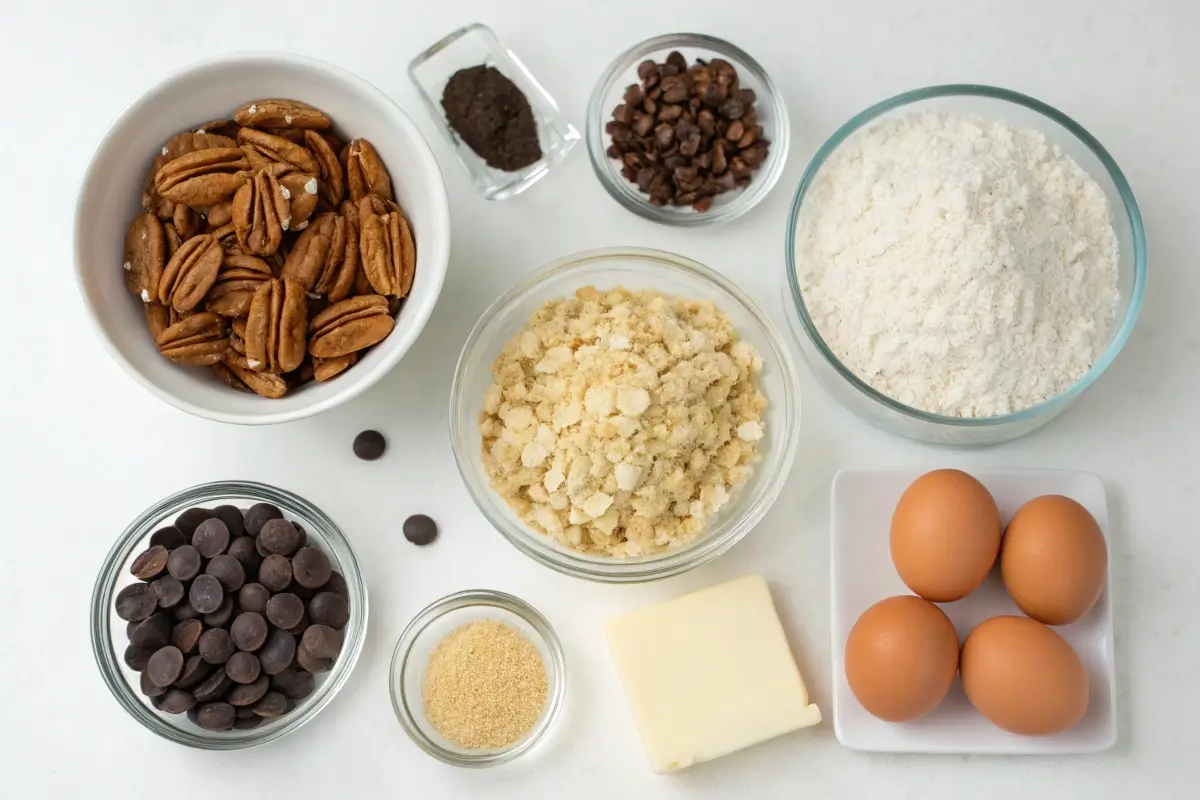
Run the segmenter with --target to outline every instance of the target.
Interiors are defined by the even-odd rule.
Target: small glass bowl
[[[565,692],[565,662],[559,640],[549,623],[536,609],[517,597],[491,590],[470,590],[452,594],[434,602],[416,615],[403,632],[394,651],[389,674],[389,687],[395,715],[408,735],[426,753],[448,764],[472,768],[490,767],[510,761],[527,752],[545,737],[559,713]],[[548,683],[547,700],[541,718],[523,738],[505,748],[492,750],[467,750],[449,741],[435,730],[424,713],[422,687],[425,673],[432,651],[444,637],[457,628],[480,619],[489,619],[508,624],[526,636],[537,647],[546,669]]]
[[[362,650],[366,634],[368,610],[366,590],[358,562],[346,538],[334,522],[319,509],[298,495],[263,484],[244,481],[225,481],[198,485],[171,495],[142,512],[121,535],[105,559],[95,584],[91,604],[91,638],[93,652],[106,685],[123,708],[146,728],[168,740],[192,747],[210,750],[235,750],[270,742],[300,728],[326,706],[347,681]],[[350,595],[350,618],[344,632],[343,647],[330,672],[316,676],[316,689],[284,715],[265,720],[254,729],[211,732],[196,726],[185,714],[173,715],[158,711],[140,691],[138,674],[126,666],[121,655],[127,644],[124,621],[117,616],[112,603],[117,592],[135,581],[128,569],[154,531],[168,524],[187,507],[231,504],[244,509],[258,502],[272,503],[284,511],[285,517],[303,525],[309,541],[318,543],[331,560],[334,569],[343,575]]]
[[[454,149],[459,161],[467,171],[476,190],[488,200],[502,200],[515,196],[539,180],[566,157],[580,139],[580,133],[564,117],[553,99],[511,50],[505,48],[486,25],[475,23],[455,30],[415,57],[409,64],[408,72],[439,129]],[[539,143],[544,156],[536,162],[512,173],[494,169],[460,139],[448,123],[441,105],[442,95],[448,81],[458,70],[479,65],[492,66],[514,82],[529,101],[538,130]]]
[[[781,93],[758,62],[737,46],[717,38],[701,34],[680,33],[660,36],[641,42],[620,54],[602,75],[589,100],[586,125],[588,150],[593,169],[608,194],[628,210],[651,221],[682,227],[695,227],[733,220],[747,213],[771,191],[782,173],[787,158],[790,136],[789,118]],[[757,96],[755,107],[764,138],[771,142],[767,157],[745,189],[730,191],[715,197],[712,205],[706,212],[697,212],[692,207],[653,206],[646,195],[622,175],[620,162],[609,158],[606,151],[612,139],[604,130],[629,85],[640,83],[637,74],[638,64],[647,59],[662,63],[672,50],[679,50],[691,66],[698,59],[723,58],[736,68],[741,86],[754,90]]]
[[[768,318],[739,288],[718,273],[694,261],[668,252],[639,248],[610,248],[587,251],[563,257],[532,273],[496,301],[476,323],[460,355],[451,389],[450,434],[456,461],[472,499],[491,524],[517,548],[540,563],[565,574],[601,582],[626,583],[656,580],[683,573],[720,556],[745,536],[761,520],[780,493],[797,452],[800,422],[800,400],[797,372],[787,346]],[[753,345],[764,360],[758,386],[768,400],[763,438],[759,443],[759,458],[748,481],[733,492],[730,500],[709,522],[700,537],[686,546],[653,555],[627,558],[606,558],[579,553],[565,548],[523,522],[491,486],[481,458],[482,438],[478,427],[485,392],[492,381],[491,366],[504,344],[525,325],[530,314],[549,300],[570,296],[586,285],[604,289],[620,286],[630,290],[650,289],[686,299],[712,300],[731,321],[741,339]]]
[[[833,134],[812,159],[795,194],[786,230],[785,252],[786,262],[785,315],[814,374],[836,399],[855,414],[886,431],[917,440],[950,447],[987,446],[1009,441],[1042,427],[1067,409],[1114,361],[1130,335],[1142,304],[1147,271],[1146,243],[1140,211],[1128,183],[1113,159],[1094,136],[1062,112],[1031,97],[1003,89],[979,85],[942,85],[913,90],[882,101],[854,116]],[[1052,145],[1056,145],[1096,181],[1108,199],[1119,247],[1117,286],[1120,298],[1107,346],[1087,372],[1065,392],[1026,410],[994,417],[968,418],[939,415],[916,409],[888,397],[854,374],[828,347],[808,313],[798,279],[795,238],[809,189],[833,152],[858,131],[883,118],[929,111],[943,111],[974,115],[1040,131]]]

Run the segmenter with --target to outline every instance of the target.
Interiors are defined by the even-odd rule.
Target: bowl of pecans
[[[245,54],[219,57],[182,70],[151,89],[122,113],[97,147],[78,193],[75,218],[75,264],[81,292],[101,339],[124,369],[161,399],[200,417],[240,424],[272,424],[314,415],[352,398],[379,380],[408,350],[427,322],[441,289],[447,267],[450,235],[448,203],[442,177],[429,147],[409,117],[384,93],[356,76],[322,62],[287,54]]]
[[[621,54],[602,75],[590,98],[587,115],[587,144],[593,168],[607,192],[625,208],[649,220],[676,226],[698,226],[736,219],[758,204],[777,182],[785,165],[789,139],[789,120],[781,94],[761,66],[737,46],[707,35],[685,33],[660,36],[641,42]]]

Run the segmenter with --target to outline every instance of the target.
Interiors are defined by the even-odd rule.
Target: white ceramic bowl
[[[283,52],[222,55],[183,69],[158,84],[123,111],[97,146],[78,192],[75,214],[75,268],[84,303],[99,335],[119,364],[157,397],[189,413],[217,421],[244,424],[274,424],[314,415],[351,399],[375,383],[402,358],[427,323],[442,287],[449,257],[450,225],[448,202],[443,179],[434,156],[417,127],[390,97],[368,82],[330,64]],[[122,269],[125,231],[140,207],[142,184],[153,157],[168,137],[213,119],[228,118],[241,103],[267,97],[295,98],[321,108],[332,117],[339,132],[372,141],[390,172],[396,194],[411,224],[418,251],[415,281],[391,334],[347,372],[326,383],[311,383],[275,401],[231,389],[207,369],[177,366],[159,355],[148,331],[139,301],[125,290]]]

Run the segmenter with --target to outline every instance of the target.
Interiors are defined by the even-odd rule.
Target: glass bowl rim
[[[782,491],[797,454],[801,421],[801,397],[798,372],[789,348],[771,320],[748,295],[723,275],[685,256],[656,249],[636,247],[606,247],[564,255],[527,275],[487,307],[469,334],[459,356],[451,388],[449,422],[452,451],[470,497],[489,523],[520,551],[545,566],[572,577],[607,583],[632,583],[652,581],[680,574],[719,557],[744,538],[763,518]],[[768,398],[771,403],[780,405],[783,427],[778,436],[772,432],[771,445],[780,451],[778,466],[766,480],[758,498],[742,514],[736,525],[732,519],[722,521],[727,528],[719,535],[711,531],[696,542],[678,550],[636,560],[611,560],[589,559],[562,551],[525,526],[514,526],[496,510],[502,499],[480,496],[494,491],[485,477],[478,488],[470,477],[473,468],[465,461],[473,456],[459,447],[464,438],[458,423],[458,409],[465,400],[464,389],[470,370],[478,367],[477,350],[484,345],[483,333],[502,315],[545,281],[586,266],[613,259],[653,261],[657,265],[713,286],[730,297],[754,322],[769,348],[770,362],[779,368],[783,397]],[[756,465],[756,471],[768,466],[765,460]]]
[[[737,219],[758,205],[776,185],[785,167],[790,144],[790,121],[782,93],[761,64],[741,48],[731,42],[706,34],[684,32],[659,35],[642,41],[621,52],[607,67],[593,89],[587,105],[585,138],[592,168],[608,195],[628,210],[646,219],[675,227],[699,227]],[[708,50],[731,61],[740,69],[744,68],[766,88],[767,97],[758,99],[769,104],[774,122],[770,150],[763,166],[748,186],[727,204],[703,213],[687,214],[666,212],[654,206],[628,186],[624,179],[611,173],[603,139],[604,115],[603,100],[621,76],[648,53],[677,47]]]
[[[1030,96],[1006,89],[982,84],[947,84],[930,86],[904,92],[874,104],[853,116],[833,133],[812,158],[803,175],[789,210],[785,244],[786,274],[794,309],[806,334],[819,353],[850,386],[886,408],[919,421],[952,427],[977,429],[1023,422],[1049,414],[1054,415],[1071,403],[1107,369],[1121,352],[1135,324],[1143,301],[1148,266],[1144,228],[1140,211],[1130,186],[1114,159],[1094,136],[1063,112]],[[795,234],[803,201],[817,174],[834,151],[853,134],[887,112],[924,100],[956,96],[979,97],[1006,102],[1025,107],[1059,124],[1091,151],[1102,164],[1121,198],[1130,226],[1133,249],[1133,288],[1125,314],[1112,340],[1090,368],[1065,391],[1034,406],[1010,414],[975,418],[950,416],[928,412],[903,404],[872,387],[846,367],[828,347],[809,315],[800,290],[796,271]]]
[[[106,555],[93,587],[90,612],[90,635],[93,654],[104,682],[119,704],[141,725],[167,740],[193,748],[220,751],[244,749],[276,740],[300,728],[326,707],[349,679],[364,646],[369,617],[365,582],[352,546],[335,522],[317,507],[295,493],[255,481],[225,480],[198,484],[172,493],[141,512],[117,539]],[[115,587],[121,568],[141,542],[172,508],[240,496],[280,505],[298,516],[304,516],[318,523],[319,535],[330,540],[340,549],[338,560],[360,620],[355,629],[348,628],[342,651],[334,665],[314,694],[321,693],[300,712],[290,712],[277,721],[238,739],[226,739],[201,731],[182,730],[162,720],[137,697],[125,678],[113,638],[110,616]]]
[[[471,768],[484,768],[512,761],[532,748],[545,737],[560,713],[566,689],[566,664],[560,640],[548,620],[528,602],[505,592],[485,588],[459,591],[435,600],[417,613],[405,627],[394,648],[389,670],[389,689],[393,710],[402,727],[414,743],[427,754],[449,765]],[[554,690],[547,696],[547,707],[533,729],[522,739],[506,749],[477,755],[448,749],[431,740],[418,725],[409,707],[409,700],[403,681],[413,646],[430,625],[446,615],[465,608],[497,608],[520,617],[534,629],[550,656],[550,663],[544,665],[554,680]]]

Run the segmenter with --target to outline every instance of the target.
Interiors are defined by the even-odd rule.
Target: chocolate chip
[[[235,539],[231,542],[227,552],[241,564],[246,575],[256,575],[263,557],[257,551],[255,539],[247,535]]]
[[[299,638],[311,623],[307,608],[305,608],[302,612],[300,620],[293,626],[287,629],[289,633],[290,633]]]
[[[149,540],[149,546],[163,546],[168,550],[172,550],[188,542],[187,538],[174,525],[161,528],[155,531],[151,536]]]
[[[144,583],[136,583],[125,587],[117,594],[115,602],[115,609],[118,616],[125,621],[140,621],[150,616],[158,607],[158,601],[157,597],[149,585]]]
[[[232,684],[230,679],[223,668],[215,670],[193,690],[195,700],[202,703],[212,701],[222,697]]]
[[[407,518],[403,524],[403,532],[406,539],[413,544],[420,546],[428,545],[436,539],[438,531],[436,524],[430,517],[422,514],[416,514]]]
[[[270,681],[271,687],[277,689],[287,697],[293,700],[300,700],[311,694],[315,687],[315,680],[311,673],[293,667],[285,670],[273,676]]]
[[[226,673],[233,682],[240,684],[247,684],[256,681],[261,673],[261,665],[258,658],[251,652],[240,651],[233,654],[225,664]]]
[[[315,589],[322,587],[329,579],[332,571],[332,566],[329,558],[322,550],[312,547],[305,547],[296,552],[292,560],[293,579],[304,588]]]
[[[264,722],[263,718],[253,715],[248,717],[237,717],[234,722],[233,727],[234,730],[246,730],[256,728]]]
[[[253,706],[263,698],[269,689],[270,679],[267,675],[262,675],[253,681],[245,684],[234,685],[227,696],[227,700],[232,706],[239,707]],[[244,653],[240,655],[254,657]]]
[[[197,724],[204,729],[216,732],[232,729],[236,719],[234,707],[228,703],[220,702],[211,702],[199,707],[197,714]]]
[[[340,633],[329,626],[319,625],[312,625],[306,629],[301,639],[300,648],[312,656],[321,659],[333,659],[337,657],[342,645],[342,637]]]
[[[213,557],[207,566],[205,572],[217,579],[226,592],[234,592],[240,589],[245,580],[245,571],[241,562],[229,554],[220,554]]]
[[[171,644],[178,648],[186,655],[190,655],[197,649],[199,641],[204,631],[204,627],[200,620],[193,619],[176,623],[171,632]]]
[[[169,553],[167,548],[161,545],[154,545],[137,556],[131,564],[130,571],[136,578],[146,581],[150,581],[162,573],[166,569]]]
[[[268,503],[259,503],[250,507],[244,516],[246,532],[252,536],[258,536],[264,524],[270,520],[283,518],[283,512],[277,507]]]
[[[308,608],[311,619],[313,623],[327,626],[336,629],[341,629],[347,624],[349,617],[349,606],[344,597],[327,591],[323,591],[317,594],[310,603]]]
[[[245,535],[245,525],[243,512],[238,507],[231,505],[219,505],[212,510],[215,517],[221,520],[226,525],[231,537],[235,538]]]
[[[148,672],[144,671],[139,674],[139,683],[141,694],[152,698],[161,696],[167,693],[168,688],[158,686],[151,681]]]
[[[289,705],[287,697],[282,693],[278,691],[268,691],[264,695],[253,707],[253,713],[261,717],[267,718],[276,717],[286,712]]]
[[[273,629],[268,636],[265,643],[258,654],[264,672],[271,676],[281,673],[291,665],[294,659],[296,648],[296,641],[294,636],[285,630]]]
[[[340,572],[334,570],[331,574],[329,581],[322,587],[323,591],[331,592],[340,596],[349,601],[350,597],[349,589],[345,579]]]
[[[305,610],[303,602],[300,598],[293,594],[287,592],[274,595],[268,600],[265,612],[267,619],[278,628],[286,630],[294,627],[300,622]]]
[[[151,682],[160,687],[168,687],[178,679],[182,672],[185,660],[181,651],[176,647],[168,645],[160,648],[151,655],[147,664],[146,671]]]
[[[171,628],[170,618],[164,614],[154,614],[137,624],[135,628],[128,633],[129,643],[139,647],[156,648],[163,647],[169,643]]]
[[[289,560],[284,556],[276,554],[271,554],[264,559],[258,573],[258,582],[273,592],[283,592],[292,581],[292,569]]]
[[[256,716],[252,708],[246,707],[235,707],[237,720],[245,719]]]
[[[215,577],[205,574],[196,577],[189,590],[189,603],[200,613],[207,614],[217,610],[220,606],[224,598],[224,591],[220,583]]]
[[[151,582],[150,586],[157,598],[160,608],[170,608],[176,606],[183,598],[185,594],[185,589],[181,581],[169,575],[162,575]]]
[[[180,621],[184,621],[193,619],[197,619],[203,616],[191,606],[190,602],[184,599],[172,609],[176,619]]]
[[[327,671],[331,668],[333,663],[331,659],[318,658],[302,647],[298,647],[296,653],[296,661],[299,666],[310,673],[318,673]]]
[[[132,644],[127,646],[123,654],[124,663],[131,669],[135,671],[141,671],[146,669],[149,659],[155,650],[148,648],[143,648]]]
[[[386,451],[386,439],[380,432],[373,430],[366,430],[359,433],[353,441],[353,453],[362,460],[375,460],[381,457]]]
[[[175,527],[182,533],[184,537],[190,540],[198,526],[203,522],[213,517],[213,513],[208,509],[196,507],[185,510],[178,516],[175,522]]]
[[[233,622],[230,630],[232,639],[236,647],[243,651],[255,651],[262,647],[268,638],[268,626],[266,621],[260,613],[252,612],[241,612]]]
[[[258,538],[268,552],[285,556],[292,556],[302,545],[302,535],[290,521],[279,519],[267,521],[262,528]]]
[[[202,634],[198,642],[198,652],[205,661],[214,665],[224,664],[235,652],[235,646],[229,631],[221,628],[214,628],[206,631]]]
[[[193,546],[189,544],[184,544],[170,551],[167,566],[167,570],[170,575],[180,581],[190,581],[198,575],[202,565],[202,561],[199,551]]]
[[[212,628],[227,628],[231,623],[236,611],[236,606],[232,594],[226,594],[223,598],[220,605],[216,611],[203,615],[203,621],[206,626]]]
[[[266,604],[270,597],[270,591],[260,583],[246,583],[240,589],[238,595],[238,604],[243,611],[261,614],[265,612]]]
[[[192,537],[192,544],[199,552],[201,556],[210,559],[225,552],[230,542],[230,532],[224,522],[214,517],[203,522],[197,527]]]
[[[192,709],[196,704],[196,699],[191,693],[178,689],[170,689],[166,693],[158,707],[158,708],[166,713],[173,714],[177,714],[186,712]]]
[[[273,554],[270,550],[268,550],[264,541],[260,538],[255,538],[255,551],[261,560]]]
[[[211,673],[212,666],[206,662],[198,655],[187,656],[181,675],[175,682],[175,686],[181,689],[190,689],[203,680]]]

